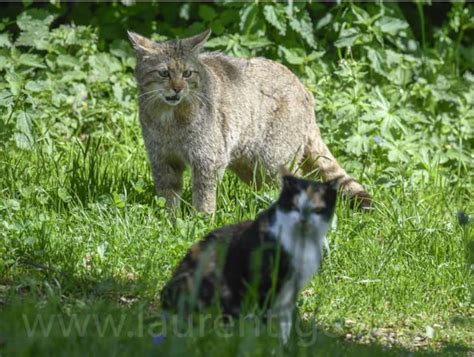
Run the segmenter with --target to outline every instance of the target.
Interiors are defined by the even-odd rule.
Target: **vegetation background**
[[[407,354],[411,351],[473,353],[473,291],[474,243],[472,223],[474,92],[474,4],[459,2],[446,3],[414,2],[341,3],[295,2],[135,3],[127,1],[108,3],[42,2],[1,3],[0,29],[0,354],[105,354],[191,353],[205,355],[310,354],[381,353]],[[342,200],[337,209],[338,220],[330,236],[331,256],[325,260],[322,273],[309,284],[298,303],[308,337],[317,330],[317,342],[284,347],[266,330],[244,322],[244,333],[210,324],[201,334],[191,329],[186,337],[167,331],[164,341],[157,339],[162,327],[157,293],[188,246],[214,227],[253,217],[273,201],[279,188],[271,185],[257,192],[228,173],[219,187],[218,209],[214,221],[192,210],[188,174],[182,205],[175,222],[154,191],[137,119],[137,94],[132,72],[136,61],[126,37],[127,28],[159,40],[196,34],[208,27],[214,32],[206,48],[236,56],[265,56],[289,66],[315,95],[317,119],[325,140],[347,170],[359,178],[375,196],[375,210],[369,214],[354,212]]]

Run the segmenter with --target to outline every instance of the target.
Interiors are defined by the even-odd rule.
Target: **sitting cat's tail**
[[[365,190],[363,186],[346,172],[337,161],[321,138],[319,132],[319,128],[316,136],[312,139],[310,139],[305,150],[305,171],[309,171],[317,168],[326,180],[333,180],[344,193],[351,198],[354,205],[363,209],[370,209],[372,202],[372,198]]]

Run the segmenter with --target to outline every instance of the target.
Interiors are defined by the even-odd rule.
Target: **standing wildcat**
[[[172,277],[162,290],[161,301],[164,309],[176,311],[184,315],[217,304],[225,315],[234,316],[257,309],[265,317],[279,317],[282,339],[287,342],[292,324],[292,317],[298,293],[318,270],[321,263],[324,248],[327,244],[325,236],[335,207],[337,194],[333,182],[324,183],[300,179],[285,173],[282,178],[282,191],[276,203],[258,215],[254,221],[248,221],[218,229],[207,235],[205,239],[193,245],[177,267]]]
[[[310,169],[315,165],[327,180],[338,178],[341,186],[349,195],[359,198],[363,207],[370,205],[370,197],[359,183],[348,175],[332,155],[322,140],[319,129],[315,122],[313,97],[293,73],[281,64],[262,58],[234,58],[220,54],[200,52],[211,32],[207,31],[194,37],[158,43],[132,32],[128,33],[137,55],[136,77],[139,90],[139,115],[145,144],[148,154],[158,195],[165,197],[170,206],[177,204],[182,190],[182,177],[186,164],[192,168],[193,205],[199,210],[212,213],[215,209],[217,181],[227,167],[234,171],[243,181],[251,182],[256,165],[262,165],[267,173],[274,174],[279,166],[292,162]]]

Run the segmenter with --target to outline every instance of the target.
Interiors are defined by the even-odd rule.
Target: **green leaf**
[[[5,89],[0,91],[0,107],[7,107],[13,104],[14,100],[14,97],[11,92]]]
[[[230,37],[228,36],[223,36],[219,37],[215,37],[206,42],[205,47],[208,48],[215,48],[224,47],[224,48],[228,46],[230,42]]]
[[[55,16],[45,10],[36,8],[34,9],[30,9],[20,14],[17,18],[16,22],[18,27],[23,31],[35,30],[47,28],[48,29],[51,24],[54,20]]]
[[[307,11],[303,11],[298,19],[294,17],[290,20],[289,24],[291,28],[301,36],[312,48],[316,48],[316,42],[315,42],[313,26],[311,19]]]
[[[17,112],[16,117],[16,128],[17,132],[14,135],[15,141],[19,149],[31,149],[33,144],[32,129],[32,122],[31,117],[27,112],[20,110],[22,111]]]
[[[304,62],[304,57],[298,55],[296,52],[286,48],[282,46],[279,46],[279,50],[283,52],[284,56],[288,63],[297,65],[305,63]]]
[[[361,36],[358,31],[354,28],[350,28],[348,29],[344,29],[341,33],[340,37],[338,39],[334,44],[337,48],[349,47],[353,46],[360,37]]]
[[[21,110],[17,112],[16,117],[16,129],[20,132],[30,135],[31,135],[32,122],[31,117],[28,113],[22,110]]]
[[[18,63],[26,66],[38,68],[46,68],[46,66],[43,61],[38,55],[26,53],[22,53],[24,54],[21,54],[18,60]]]
[[[318,30],[322,28],[331,23],[332,19],[332,14],[328,12],[327,14],[316,23],[316,29]]]
[[[117,102],[121,103],[123,100],[123,90],[119,83],[115,83],[112,87],[114,96]]]
[[[112,195],[113,195],[114,202],[118,208],[124,208],[126,205],[125,200],[123,194],[118,194],[118,193],[114,191]]]
[[[26,46],[46,50],[50,44],[48,40],[49,34],[49,27],[54,19],[54,16],[44,10],[38,9],[32,9],[24,12],[17,17],[17,24],[21,31],[20,35],[15,43],[18,46]]]
[[[59,55],[56,60],[57,65],[61,67],[72,67],[70,68],[79,67],[80,65],[80,63],[78,59],[77,58],[70,55]]]
[[[4,56],[1,53],[0,56],[0,70],[6,69],[10,67],[11,66],[11,62],[10,57]]]
[[[273,26],[277,29],[280,35],[285,35],[286,33],[286,23],[285,12],[277,8],[278,5],[274,6],[275,5],[265,5],[263,11],[265,19]]]
[[[210,25],[211,30],[214,35],[219,35],[223,34],[225,30],[225,26],[223,24],[220,19],[215,19]]]
[[[403,30],[409,27],[408,23],[402,20],[396,18],[385,16],[381,18],[375,23],[380,27],[381,32],[392,34],[390,35],[395,35],[398,31]]]
[[[199,4],[199,8],[198,13],[201,19],[202,19],[205,21],[209,22],[215,18],[217,14],[216,13],[216,12],[211,6],[204,4],[200,5]]]
[[[369,47],[367,47],[367,56],[370,62],[370,65],[372,69],[376,72],[380,74],[385,74],[382,70],[381,63],[383,59],[381,55],[376,51]]]
[[[247,37],[242,38],[241,43],[245,46],[250,49],[265,48],[263,47],[271,46],[273,43],[265,37],[251,36]]]
[[[239,27],[241,31],[242,31],[246,34],[248,34],[254,25],[258,12],[258,6],[256,3],[252,3],[252,4],[242,8],[240,12],[240,20]]]
[[[179,17],[187,21],[190,17],[190,7],[191,7],[189,3],[184,3],[180,8],[179,13]]]
[[[45,89],[45,85],[44,81],[28,81],[25,86],[25,89],[30,92],[43,92]]]
[[[5,79],[9,85],[12,93],[15,96],[19,94],[22,86],[23,84],[23,78],[15,72],[10,71],[5,75]]]
[[[66,203],[72,200],[72,198],[69,194],[67,190],[67,189],[60,187],[58,190],[58,195],[61,200]]]
[[[88,60],[94,76],[91,77],[91,81],[99,81],[104,82],[110,80],[110,74],[120,71],[122,67],[120,61],[115,57],[107,53],[98,53],[100,54],[90,56]]]
[[[7,33],[0,33],[0,47],[11,47],[11,43],[9,38],[9,34]]]

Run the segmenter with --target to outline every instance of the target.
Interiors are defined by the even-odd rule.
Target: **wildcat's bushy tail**
[[[353,203],[363,209],[369,209],[372,204],[372,199],[361,184],[347,173],[337,161],[321,138],[318,127],[316,134],[309,141],[305,150],[305,171],[317,169],[326,180],[332,180],[336,181],[339,188],[348,196],[353,200]]]

